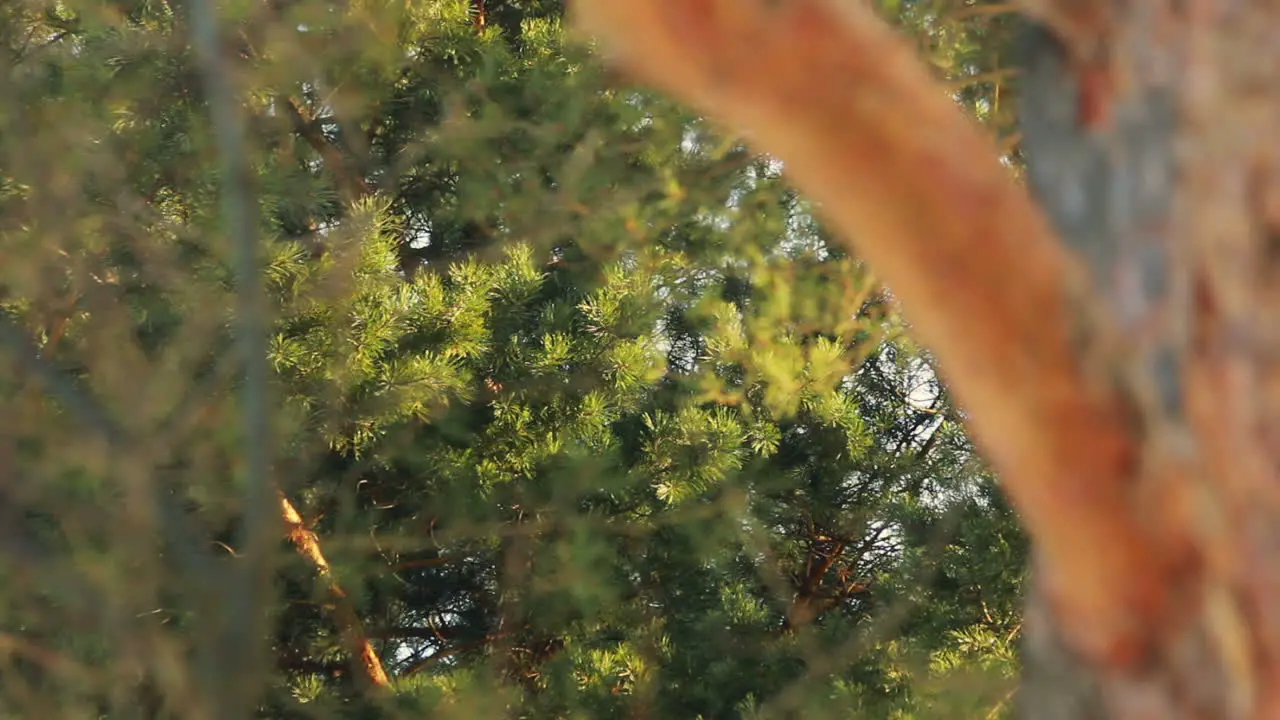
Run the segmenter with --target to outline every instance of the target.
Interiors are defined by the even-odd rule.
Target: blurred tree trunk
[[[1264,0],[1084,2],[1028,0],[1026,9],[1045,25],[1028,31],[1022,129],[1032,197],[999,162],[992,142],[965,118],[897,36],[860,1],[840,0],[579,0],[575,13],[619,66],[737,129],[785,162],[792,179],[892,287],[972,417],[971,430],[1002,478],[1036,544],[1036,583],[1028,605],[1023,713],[1036,718],[1280,718],[1280,487],[1280,159],[1275,138],[1280,126],[1280,6]]]

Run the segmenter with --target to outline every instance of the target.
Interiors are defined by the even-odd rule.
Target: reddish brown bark
[[[864,553],[871,551],[879,535],[873,533],[872,540],[852,543],[846,538],[832,538],[812,528],[808,540],[809,546],[803,571],[791,576],[794,594],[784,617],[783,632],[793,632],[811,623],[827,612],[839,607],[851,598],[867,594],[869,590],[865,575],[859,572],[859,566],[865,558]]]
[[[1028,2],[1072,44],[1079,67],[1083,121],[1090,126],[1109,123],[1112,98],[1154,80],[1175,88],[1181,105],[1177,224],[1168,241],[1194,280],[1196,314],[1185,318],[1190,343],[1181,348],[1187,401],[1180,423],[1195,432],[1192,455],[1172,455],[1135,396],[1095,373],[1097,360],[1119,361],[1126,342],[1113,318],[1086,309],[1087,279],[1025,193],[998,162],[994,147],[934,83],[905,43],[861,3],[830,0],[580,0],[574,8],[580,25],[601,39],[611,60],[637,78],[672,93],[784,160],[791,178],[900,297],[917,333],[939,356],[943,373],[972,416],[971,431],[1000,475],[1036,544],[1046,602],[1027,622],[1050,625],[1101,687],[1114,717],[1280,717],[1280,611],[1271,610],[1280,582],[1280,495],[1276,472],[1280,433],[1280,333],[1271,330],[1280,311],[1280,209],[1280,157],[1273,139],[1280,126],[1280,93],[1268,73],[1280,64],[1280,10],[1263,1]]]

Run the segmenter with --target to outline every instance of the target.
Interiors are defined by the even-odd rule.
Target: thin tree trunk
[[[861,2],[839,0],[579,0],[574,11],[619,66],[735,128],[786,163],[791,178],[900,297],[920,338],[935,350],[948,382],[971,414],[971,431],[1002,479],[1036,545],[1035,589],[1028,604],[1024,711],[1035,718],[1280,718],[1280,485],[1280,331],[1280,191],[1280,86],[1272,76],[1280,63],[1280,7],[1264,0],[1027,1],[1048,28],[1029,38],[1023,128],[1031,178],[1044,212],[999,163],[993,145],[959,110],[901,40]]]

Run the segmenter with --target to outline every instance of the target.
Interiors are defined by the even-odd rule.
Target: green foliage
[[[759,157],[667,100],[613,82],[583,48],[568,43],[557,1],[223,2],[222,41],[241,105],[270,312],[272,479],[317,534],[332,577],[283,538],[275,558],[265,672],[249,675],[262,718],[351,717],[682,718],[983,716],[1004,702],[1014,675],[1024,548],[1014,520],[962,432],[958,412],[870,271],[835,244],[771,159]],[[216,690],[254,666],[254,649],[221,648],[216,618],[241,563],[243,418],[233,241],[217,204],[227,189],[185,10],[179,0],[25,1],[0,6],[0,279],[5,367],[0,490],[1,715],[183,718],[216,705]],[[967,75],[998,52],[992,23],[944,21],[923,2],[884,7],[925,41],[943,74]],[[363,632],[392,678],[385,694],[361,686],[348,643]],[[982,114],[991,89],[958,96]]]

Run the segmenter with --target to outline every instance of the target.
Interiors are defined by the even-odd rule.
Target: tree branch
[[[756,146],[783,159],[790,177],[884,279],[908,311],[917,335],[937,353],[947,380],[972,415],[971,427],[1032,534],[1064,622],[1098,658],[1118,663],[1136,661],[1163,613],[1165,569],[1158,542],[1135,522],[1130,486],[1140,443],[1125,398],[1084,374],[1077,335],[1087,322],[1072,300],[1082,281],[1081,270],[1054,237],[1046,220],[998,160],[994,145],[958,108],[918,61],[912,49],[863,4],[817,0],[580,0],[574,8],[578,24],[602,38],[616,63],[640,79],[689,102],[713,118],[747,133]]]
[[[320,547],[318,536],[308,528],[303,519],[291,502],[283,493],[278,493],[280,510],[287,529],[288,537],[303,557],[307,559],[325,583],[334,606],[335,623],[338,627],[343,648],[349,655],[351,669],[360,684],[366,689],[382,690],[390,687],[389,679],[350,598],[334,576],[331,568]]]
[[[343,202],[351,203],[372,195],[373,189],[347,156],[321,132],[313,120],[306,118],[292,99],[281,95],[278,102],[289,117],[294,130],[321,158],[324,164],[334,179]]]

